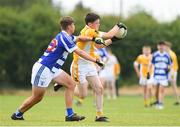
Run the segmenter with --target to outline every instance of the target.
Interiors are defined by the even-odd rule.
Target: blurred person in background
[[[166,50],[169,54],[171,58],[172,62],[172,68],[170,72],[169,73],[169,81],[173,88],[174,93],[176,98],[176,103],[175,101],[174,105],[179,105],[180,103],[179,98],[179,94],[177,86],[177,81],[178,67],[179,69],[178,65],[178,61],[176,53],[171,49],[172,45],[171,43],[166,41],[165,43],[166,45]]]
[[[134,62],[134,68],[138,78],[139,78],[139,84],[143,87],[144,99],[144,105],[145,107],[149,107],[153,102],[154,101],[153,99],[153,95],[152,80],[151,81],[150,76],[152,76],[152,68],[150,71],[150,66],[152,58],[151,49],[151,47],[147,45],[144,45],[142,48],[142,54],[138,56]]]
[[[119,84],[118,80],[119,82],[119,78],[121,71],[121,67],[119,62],[117,62],[114,66],[114,71],[115,79],[115,83],[116,95],[118,98],[119,94]]]
[[[117,98],[116,94],[116,90],[115,83],[118,73],[119,73],[118,70],[114,70],[119,68],[117,68],[117,65],[119,65],[118,61],[116,57],[112,52],[110,48],[107,48],[108,53],[108,57],[107,57],[108,59],[103,70],[101,71],[100,72],[100,76],[104,81],[103,80],[104,85],[103,85],[106,90],[107,98],[109,99],[113,98],[111,99],[115,99]]]
[[[158,41],[157,48],[158,50],[153,53],[153,55],[150,68],[153,68],[154,71],[152,79],[153,79],[153,85],[155,85],[156,91],[155,93],[156,97],[156,109],[163,109],[164,107],[164,103],[165,89],[168,85],[168,74],[170,70],[171,72],[172,66],[172,62],[170,56],[166,51],[166,46],[165,41],[160,41],[159,43]]]

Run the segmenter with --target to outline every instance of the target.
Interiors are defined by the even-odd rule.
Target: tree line
[[[29,1],[25,0],[0,0],[0,67],[0,87],[16,87],[29,88],[31,87],[30,83],[31,71],[33,65],[38,59],[54,36],[60,31],[59,24],[59,19],[66,14],[58,7],[54,7],[51,0],[33,0]],[[180,18],[178,17],[173,21],[169,23],[160,23],[155,19],[148,13],[143,10],[135,12],[131,14],[126,18],[121,17],[112,15],[101,15],[101,31],[107,31],[115,25],[118,21],[122,21],[124,23],[128,26],[128,33],[126,37],[118,42],[114,42],[111,46],[113,52],[117,57],[121,65],[122,70],[121,75],[122,79],[120,84],[133,84],[137,83],[137,79],[135,78],[135,74],[133,68],[133,62],[137,55],[141,53],[141,47],[145,44],[151,45],[154,51],[156,48],[156,43],[161,40],[167,40],[173,43],[173,49],[179,57],[180,53],[180,39],[179,35],[180,29]],[[78,35],[80,31],[85,25],[84,21],[84,17],[86,13],[92,11],[88,8],[84,8],[80,2],[73,11],[66,15],[70,15],[75,19],[75,23],[76,27],[75,35]],[[69,57],[65,64],[63,68],[69,73],[69,67],[72,60],[72,55],[69,55]],[[178,61],[180,60],[178,56]]]

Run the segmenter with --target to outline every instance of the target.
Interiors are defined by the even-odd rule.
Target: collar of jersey
[[[166,53],[165,50],[162,54],[159,50],[158,52],[160,55],[164,55]]]
[[[70,36],[66,31],[62,30],[61,32],[62,32],[68,35],[69,36]]]

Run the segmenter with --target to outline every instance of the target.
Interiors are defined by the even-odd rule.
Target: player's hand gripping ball
[[[119,27],[119,31],[117,32],[115,36],[117,39],[121,39],[125,37],[127,33],[127,26],[126,25],[122,23],[118,23],[117,26]]]
[[[92,41],[95,41],[96,44],[101,44],[105,46],[106,46],[105,41],[104,42],[103,38],[97,37],[95,38],[93,38]]]

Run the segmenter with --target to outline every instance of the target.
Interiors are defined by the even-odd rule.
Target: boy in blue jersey
[[[158,109],[162,109],[164,108],[163,103],[164,95],[165,91],[165,87],[168,86],[168,73],[171,68],[171,59],[169,55],[165,50],[166,46],[164,41],[160,41],[162,42],[159,42],[157,46],[158,50],[159,51],[154,52],[153,55],[152,59],[152,63],[151,67],[155,68],[154,69],[154,74],[153,76],[154,84],[156,87],[156,100],[157,98],[156,107]]]
[[[92,41],[92,40],[98,43],[103,43],[103,39],[101,38],[94,38],[79,36],[75,37],[73,34],[75,29],[74,20],[70,17],[64,17],[60,22],[60,24],[62,31],[53,39],[44,53],[34,65],[33,65],[31,78],[32,88],[32,95],[24,101],[20,107],[18,109],[11,117],[14,120],[24,120],[23,115],[23,114],[36,104],[40,102],[44,96],[46,89],[52,80],[60,84],[62,84],[66,87],[65,94],[65,100],[67,116],[65,117],[65,121],[79,121],[85,119],[85,117],[83,116],[79,116],[75,113],[74,112],[72,108],[73,100],[73,96],[75,85],[75,83],[69,75],[64,71],[61,68],[65,61],[68,55],[68,53],[70,53],[74,52],[80,56],[85,59],[96,63],[100,66],[103,66],[103,63],[101,61],[97,60],[89,55],[85,52],[77,47],[76,46],[75,42],[80,40],[85,41]]]

